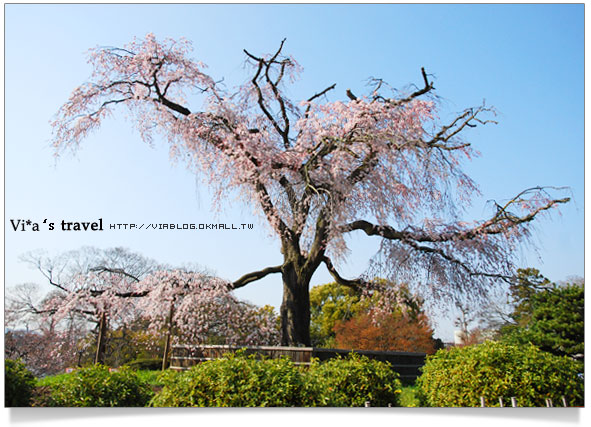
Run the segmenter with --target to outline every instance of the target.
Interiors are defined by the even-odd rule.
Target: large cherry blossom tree
[[[397,281],[425,281],[437,295],[477,294],[487,289],[493,281],[512,276],[517,246],[529,241],[532,219],[569,199],[551,196],[549,188],[530,188],[502,203],[495,203],[491,218],[479,221],[461,221],[461,215],[479,189],[462,168],[462,163],[476,153],[462,135],[466,129],[491,122],[494,110],[484,105],[464,110],[447,123],[439,120],[434,85],[423,69],[421,86],[404,93],[390,90],[386,83],[375,79],[368,95],[358,96],[347,89],[338,101],[326,100],[336,85],[329,86],[298,102],[286,97],[286,88],[302,70],[296,61],[283,53],[284,41],[273,54],[260,56],[244,50],[252,72],[246,84],[231,92],[206,73],[206,65],[190,58],[191,44],[185,40],[157,40],[152,33],[121,48],[91,48],[88,60],[94,69],[90,82],[76,88],[53,122],[56,152],[77,147],[82,139],[123,106],[131,112],[142,138],[151,142],[155,130],[168,139],[172,153],[187,161],[215,189],[215,203],[221,203],[237,190],[263,216],[280,241],[283,263],[240,276],[231,286],[236,289],[274,273],[281,275],[284,294],[280,312],[282,321],[282,345],[309,344],[309,286],[312,276],[323,263],[338,283],[356,287],[372,287],[366,278],[344,279],[335,267],[348,255],[347,236],[359,232],[382,239],[378,259],[391,268]]]

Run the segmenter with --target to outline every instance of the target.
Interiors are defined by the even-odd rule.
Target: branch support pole
[[[99,331],[97,339],[97,349],[95,357],[95,364],[104,364],[105,341],[106,331],[107,333],[106,311],[102,311],[100,318],[99,327]]]

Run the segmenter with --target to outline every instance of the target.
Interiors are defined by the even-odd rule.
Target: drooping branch
[[[394,240],[437,243],[454,241],[471,240],[483,235],[492,235],[504,233],[509,229],[531,221],[540,213],[550,209],[559,204],[563,204],[571,201],[568,197],[560,199],[550,200],[540,206],[533,209],[528,213],[522,216],[518,216],[509,212],[508,208],[513,205],[525,202],[521,197],[526,193],[535,190],[542,190],[542,187],[536,187],[521,192],[520,194],[502,206],[498,205],[496,214],[490,219],[481,223],[475,227],[463,230],[437,233],[432,233],[421,230],[397,230],[390,226],[380,225],[376,225],[364,220],[358,220],[342,226],[338,229],[343,233],[358,230],[364,231],[369,236],[380,236],[387,239]]]
[[[422,245],[418,244],[416,241],[408,240],[403,240],[404,243],[410,246],[418,252],[435,255],[439,256],[459,268],[465,271],[468,276],[475,277],[475,276],[505,280],[508,284],[512,280],[512,276],[501,274],[473,270],[468,264],[449,254],[447,252],[440,248]]]
[[[260,280],[270,274],[277,273],[281,273],[282,266],[276,266],[272,267],[268,267],[259,271],[249,273],[244,275],[232,283],[231,286],[232,289],[237,289],[242,287],[254,281]]]

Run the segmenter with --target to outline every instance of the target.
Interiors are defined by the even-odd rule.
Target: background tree
[[[528,324],[532,317],[534,306],[533,299],[540,292],[554,288],[554,285],[536,269],[532,268],[518,269],[516,277],[509,286],[509,294],[514,307],[511,315],[512,323],[518,326],[524,326]]]
[[[75,321],[95,326],[94,332],[97,338],[95,363],[104,363],[109,326],[114,327],[131,321],[138,316],[134,299],[145,296],[146,292],[137,290],[137,283],[145,276],[158,267],[156,263],[140,255],[121,248],[114,248],[102,250],[90,247],[85,247],[79,250],[67,252],[55,257],[50,258],[40,253],[30,253],[23,256],[23,260],[36,268],[43,274],[54,291],[45,298],[39,307],[27,306],[31,312],[42,316],[46,320],[62,330],[69,328],[63,323]]]
[[[346,236],[357,231],[383,239],[380,252],[398,282],[419,281],[427,274],[435,295],[482,294],[496,279],[512,275],[517,245],[529,240],[531,220],[569,198],[554,199],[544,188],[530,188],[502,203],[494,203],[494,212],[488,220],[472,222],[460,221],[459,215],[478,188],[462,170],[462,161],[474,155],[470,145],[460,137],[466,129],[491,122],[481,115],[495,111],[485,106],[467,109],[443,125],[437,119],[433,83],[422,69],[422,87],[403,93],[390,90],[386,82],[375,80],[368,96],[357,96],[347,89],[345,101],[320,102],[336,85],[331,85],[297,103],[286,96],[285,84],[296,77],[301,68],[293,58],[283,55],[283,41],[275,53],[261,57],[244,50],[253,73],[246,84],[232,94],[204,72],[204,64],[189,59],[190,43],[184,40],[158,42],[152,33],[142,40],[135,40],[123,48],[98,48],[90,50],[89,61],[94,70],[90,82],[76,88],[53,122],[55,149],[73,148],[118,107],[128,107],[144,140],[151,141],[153,129],[161,132],[171,144],[171,152],[188,161],[214,189],[216,202],[238,192],[261,213],[280,240],[283,263],[241,276],[232,284],[235,289],[273,273],[281,274],[284,294],[280,312],[282,323],[282,344],[310,344],[310,317],[309,284],[314,273],[323,263],[338,283],[354,287],[371,287],[365,279],[347,280],[340,275],[333,263],[347,254]],[[191,90],[201,94],[194,99],[203,106],[189,109],[186,96]]]
[[[334,326],[340,321],[348,320],[357,315],[367,310],[367,301],[362,301],[362,295],[358,290],[340,285],[335,282],[314,286],[310,291],[310,305],[311,319],[310,324],[311,342],[312,346],[329,348],[334,347]]]
[[[195,344],[274,345],[280,341],[277,318],[272,307],[259,307],[237,299],[228,283],[203,270],[195,271],[195,267],[176,269],[160,265],[139,255],[120,248],[100,250],[89,247],[50,258],[37,254],[27,254],[24,259],[40,270],[54,289],[43,298],[37,295],[38,287],[31,284],[22,285],[9,292],[9,318],[14,329],[26,325],[35,325],[27,335],[15,330],[8,334],[11,356],[23,357],[31,350],[31,365],[44,370],[59,370],[65,367],[94,361],[117,366],[130,361],[143,354],[153,357],[155,351],[166,362],[171,343]],[[24,344],[24,338],[35,338],[31,342],[48,344],[45,352],[37,351]],[[59,366],[45,366],[51,359],[60,361]]]
[[[513,315],[514,323],[504,326],[501,330],[502,339],[512,343],[522,344],[531,343],[543,350],[561,356],[584,355],[584,283],[556,285],[540,275],[536,269],[520,270],[521,280],[517,283],[516,299],[517,303]],[[535,281],[528,281],[533,277]]]
[[[371,311],[357,316],[345,321],[338,321],[334,328],[335,334],[334,342],[338,348],[343,348],[359,350],[397,351],[434,353],[436,344],[433,338],[433,330],[424,312],[414,316],[400,311],[376,316]]]
[[[361,292],[334,282],[312,288],[310,292],[311,306],[311,332],[314,346],[333,348],[348,348],[372,350],[424,351],[433,351],[433,333],[426,315],[423,311],[423,300],[413,295],[406,285],[396,285],[379,278],[375,282],[380,284],[381,291]]]
[[[175,343],[192,344],[265,345],[274,345],[279,343],[279,333],[276,316],[270,306],[260,307],[241,301],[234,296],[228,283],[216,277],[198,272],[178,270],[156,271],[138,283],[139,289],[146,292],[146,296],[139,300],[138,308],[142,313],[141,318],[148,321],[148,329],[154,333],[163,335],[165,331]]]

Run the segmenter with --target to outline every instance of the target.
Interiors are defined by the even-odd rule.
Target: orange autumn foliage
[[[435,352],[433,336],[433,331],[425,314],[421,313],[415,316],[396,313],[374,319],[371,313],[366,313],[347,320],[338,322],[334,327],[335,335],[336,347],[360,350],[393,351],[422,352],[430,354]]]

